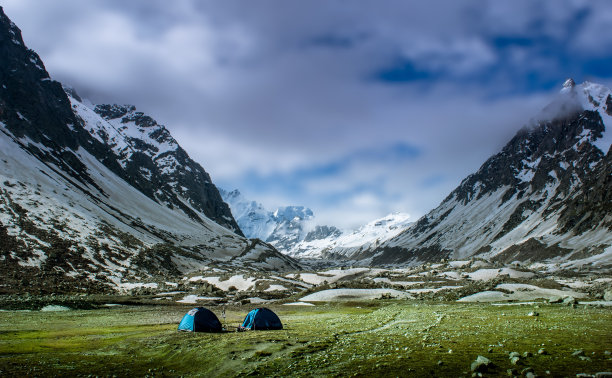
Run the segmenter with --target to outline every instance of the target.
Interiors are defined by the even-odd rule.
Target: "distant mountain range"
[[[229,191],[220,190],[222,197],[229,205],[240,227],[248,238],[257,238],[269,243],[282,252],[296,258],[323,259],[334,260],[336,255],[342,256],[354,254],[365,249],[376,246],[396,235],[403,230],[410,224],[408,214],[396,213],[371,222],[357,230],[342,230],[334,226],[324,225],[317,225],[315,216],[311,210],[302,206],[292,206],[280,207],[272,211],[265,209],[262,204],[245,198],[238,190]]]
[[[47,290],[51,291],[107,289],[130,277],[151,274],[177,274],[215,263],[247,265],[257,269],[292,269],[299,266],[294,260],[281,254],[268,244],[244,238],[227,205],[203,168],[192,160],[172,137],[166,128],[133,107],[112,105],[87,106],[74,91],[51,79],[38,55],[24,45],[19,28],[0,9],[0,170],[0,291]]]

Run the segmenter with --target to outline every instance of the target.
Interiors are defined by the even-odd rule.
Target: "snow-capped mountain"
[[[267,211],[259,202],[247,200],[238,190],[229,191],[220,190],[223,198],[229,205],[240,227],[247,237],[261,239],[275,246],[278,250],[295,258],[324,259],[335,259],[337,255],[346,258],[358,254],[364,250],[376,247],[383,242],[398,234],[410,224],[408,214],[400,213],[395,213],[369,223],[356,230],[340,230],[334,226],[318,225],[314,226],[316,219],[312,211],[301,206],[294,206],[280,207],[273,211]]]
[[[249,201],[241,194],[239,190],[227,191],[223,189],[219,189],[221,195],[223,199],[229,206],[240,228],[247,238],[257,238],[265,241],[273,231],[276,225],[271,212],[265,209],[262,204],[255,201]]]
[[[295,245],[304,239],[312,227],[314,216],[313,211],[302,206],[292,206],[280,207],[272,211],[266,210],[263,205],[255,201],[247,200],[238,190],[228,191],[220,190],[222,198],[229,204],[230,208],[245,236],[262,240],[273,245],[282,252],[288,251]]]
[[[248,240],[236,233],[240,230],[207,173],[182,150],[166,129],[132,107],[100,106],[95,111],[85,105],[72,90],[68,96],[60,83],[51,79],[38,55],[25,47],[19,30],[0,9],[0,278],[0,291],[40,290],[69,291],[103,289],[133,275],[154,274],[177,274],[215,262],[234,263],[262,269],[284,269],[298,267],[294,261],[263,242]]]
[[[375,248],[371,248],[351,257],[366,260],[374,264],[428,261],[450,258],[462,259],[476,255],[493,260],[512,261],[545,261],[563,263],[571,260],[573,264],[612,264],[612,171],[610,146],[612,139],[612,96],[610,89],[587,81],[579,86],[569,79],[556,99],[537,116],[531,125],[525,127],[497,154],[488,159],[477,172],[467,177],[440,205],[397,236]]]
[[[384,217],[373,221],[353,231],[342,231],[334,227],[321,226],[317,226],[314,230],[307,234],[305,238],[288,251],[288,255],[298,258],[321,258],[334,260],[339,258],[344,259],[351,259],[355,256],[359,256],[364,251],[373,249],[395,236],[407,228],[411,223],[409,220],[410,216],[405,213],[394,213]]]

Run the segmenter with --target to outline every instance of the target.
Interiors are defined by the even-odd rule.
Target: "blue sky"
[[[26,44],[40,54],[52,77],[71,86],[95,103],[132,103],[166,126],[193,158],[202,164],[218,185],[226,189],[238,188],[247,196],[271,208],[282,205],[303,205],[312,208],[319,222],[352,228],[393,211],[409,212],[415,219],[436,206],[466,175],[475,171],[488,157],[498,151],[515,132],[551,100],[567,77],[612,85],[612,2],[603,0],[495,1],[338,1],[327,0],[197,1],[193,0],[161,1],[0,0],[8,16],[21,27]]]

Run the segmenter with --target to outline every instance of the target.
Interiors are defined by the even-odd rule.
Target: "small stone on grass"
[[[476,360],[472,362],[471,366],[471,370],[474,372],[486,372],[489,368],[494,366],[492,362],[487,358],[479,355]]]

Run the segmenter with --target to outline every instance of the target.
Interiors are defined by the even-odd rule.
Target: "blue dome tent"
[[[282,323],[276,314],[272,311],[266,308],[259,308],[250,311],[245,318],[241,328],[245,329],[256,330],[276,330],[283,329]]]
[[[178,327],[178,331],[205,332],[222,332],[222,326],[216,315],[211,311],[203,307],[199,307],[191,310],[183,317]]]

